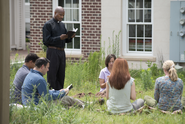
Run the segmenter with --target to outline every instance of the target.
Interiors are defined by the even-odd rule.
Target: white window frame
[[[65,50],[66,54],[71,55],[80,55],[81,53],[81,41],[82,35],[81,34],[81,30],[80,31],[80,49],[73,49],[65,48]],[[74,21],[63,21],[63,23],[71,23],[76,24],[74,23],[80,24],[80,30],[81,28],[82,30],[81,25],[82,27],[81,14],[81,9],[82,11],[81,4],[81,0],[79,0],[79,21],[78,22],[76,21],[72,22]],[[54,17],[54,13],[55,9],[58,5],[58,0],[52,0],[52,5],[53,3],[52,8],[53,14],[52,14]],[[65,11],[65,8],[64,9]],[[74,47],[74,44],[73,45]]]
[[[122,14],[123,12],[122,17],[122,37],[123,35],[122,40],[122,52],[123,56],[153,56],[153,43],[154,39],[153,36],[154,38],[153,33],[153,26],[154,28],[153,23],[153,0],[151,0],[151,5],[152,3],[151,9],[152,13],[151,11],[151,23],[139,22],[128,22],[128,0],[123,0],[122,3]],[[133,25],[131,24],[136,25],[152,25],[152,51],[150,52],[133,51],[129,51],[129,25]]]

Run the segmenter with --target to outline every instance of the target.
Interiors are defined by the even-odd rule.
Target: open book
[[[67,32],[66,35],[68,35],[68,38],[71,38],[72,35],[77,32],[78,28],[74,29],[73,27],[73,30]]]

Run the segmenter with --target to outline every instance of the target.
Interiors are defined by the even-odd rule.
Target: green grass
[[[57,104],[53,101],[49,102],[44,101],[40,104],[36,106],[34,105],[27,108],[25,107],[21,109],[14,107],[10,107],[10,124],[67,124],[69,123],[84,124],[88,123],[93,124],[99,123],[97,124],[123,124],[121,123],[130,124],[153,124],[151,123],[160,124],[164,124],[185,123],[185,112],[181,115],[163,114],[157,110],[149,111],[148,109],[144,109],[142,113],[131,114],[121,115],[113,115],[106,111],[107,110],[106,101],[103,105],[99,105],[96,101],[100,98],[93,96],[89,96],[87,95],[79,99],[88,102],[94,102],[93,104],[87,105],[84,109],[75,107],[69,108],[64,108],[61,104]],[[105,67],[104,62],[106,60],[101,58],[103,53],[103,58],[105,58],[104,52],[100,51],[99,53],[95,52],[89,56],[88,61],[69,64],[72,62],[67,62],[66,69],[66,75],[64,87],[66,87],[71,84],[73,84],[73,89],[69,92],[69,96],[73,96],[79,93],[87,93],[91,92],[91,93],[95,94],[100,91],[99,81],[98,77],[101,69]],[[131,76],[135,79],[136,91],[136,99],[140,98],[144,99],[145,94],[154,97],[154,85],[156,78],[160,77],[160,76],[164,75],[161,69],[157,69],[155,64],[151,65],[149,62],[152,73],[149,75],[144,75],[146,79],[151,79],[151,74],[152,76],[152,82],[153,88],[151,89],[143,83],[142,76],[142,70],[130,70]],[[22,65],[18,64],[15,64],[10,66],[10,84],[11,86],[16,72]],[[181,72],[178,72],[178,76],[185,82],[185,70]],[[183,92],[183,96],[185,96],[185,89]],[[43,77],[46,79],[46,75]]]
[[[73,107],[68,109],[59,104],[55,104],[54,102],[45,102],[45,101],[41,104],[36,106],[32,106],[29,108],[25,108],[19,109],[15,107],[10,107],[10,123],[13,124],[23,124],[21,123],[28,124],[50,124],[83,123],[105,123],[109,124],[116,123],[116,124],[123,123],[135,124],[136,123],[142,124],[155,123],[165,124],[182,123],[185,121],[185,113],[179,115],[163,114],[157,110],[153,111],[149,111],[148,109],[144,109],[141,114],[138,113],[133,115],[129,114],[125,115],[112,115],[106,111],[107,107],[106,106],[106,101],[102,106],[95,102],[98,98],[94,96],[88,96],[88,95],[79,99],[86,101],[94,101],[94,104],[86,105],[85,109],[77,108]],[[91,77],[90,80],[84,77],[85,73],[90,73],[88,72],[84,72],[85,68],[83,63],[76,63],[72,65],[68,64],[66,68],[66,72],[65,87],[72,83],[74,87],[70,92],[68,96],[73,96],[79,93],[87,93],[91,92],[95,94],[99,91],[100,87],[99,86],[98,77]],[[140,98],[144,99],[145,94],[153,97],[154,90],[147,90],[143,89],[142,82],[140,75],[141,70],[130,70],[131,75],[135,80],[137,96],[137,99]],[[12,69],[11,80],[15,74],[16,70],[18,67],[14,65]],[[179,73],[179,74],[185,83],[184,72]],[[154,80],[158,77],[163,75],[154,76]],[[46,75],[44,77],[46,80]],[[96,78],[92,80],[91,78]]]

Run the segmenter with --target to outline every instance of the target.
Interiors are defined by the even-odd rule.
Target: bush
[[[152,73],[150,68],[146,69],[148,70],[142,70],[141,73],[142,85],[144,90],[153,89],[154,83],[153,76],[152,78]]]

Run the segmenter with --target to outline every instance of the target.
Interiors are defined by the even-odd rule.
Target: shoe
[[[98,99],[99,104],[102,105],[103,105],[105,101],[102,97],[101,99]]]

